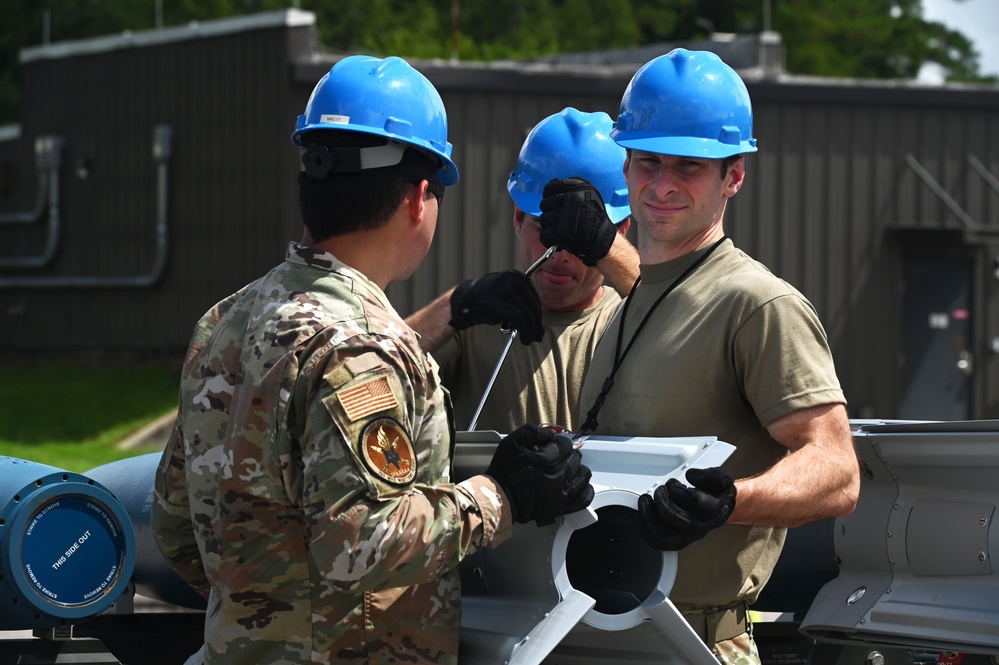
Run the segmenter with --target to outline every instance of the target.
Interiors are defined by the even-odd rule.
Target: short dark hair
[[[299,203],[303,221],[313,240],[317,241],[362,230],[376,229],[386,224],[401,203],[411,183],[433,178],[437,169],[435,161],[429,154],[415,148],[407,148],[401,162],[395,165],[353,172],[330,172],[325,178],[317,179],[301,171],[298,176]],[[388,142],[385,137],[353,131],[315,130],[302,136],[304,147],[318,144],[333,148],[360,148],[384,145]]]

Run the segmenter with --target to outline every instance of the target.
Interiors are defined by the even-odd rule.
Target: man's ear
[[[409,190],[404,199],[403,203],[407,208],[409,214],[412,220],[421,222],[426,210],[426,202],[425,198],[428,186],[428,182],[424,180],[410,186]]]
[[[739,154],[738,158],[731,163],[725,176],[726,180],[724,196],[728,197],[732,197],[739,191],[744,181],[745,173],[745,157]]]
[[[523,226],[524,220],[526,213],[517,206],[515,205],[513,217],[514,225],[516,233],[519,237]]]
[[[622,235],[626,235],[630,227],[630,217],[627,217],[616,225],[618,232]]]

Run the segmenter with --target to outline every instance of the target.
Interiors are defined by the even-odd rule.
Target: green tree
[[[948,81],[975,82],[994,82],[996,77],[981,77],[977,52],[968,38],[940,23],[924,20],[921,0],[770,0],[770,26],[764,24],[764,3],[760,0],[648,0],[635,10],[642,28],[641,43],[666,42],[708,37],[712,32],[748,33],[771,29],[781,34],[788,72],[816,76],[870,78],[915,78],[924,64],[931,63],[939,65]]]
[[[977,52],[964,34],[923,18],[922,0],[631,0],[311,0],[115,0],[2,0],[3,19],[0,23],[0,123],[18,120],[18,54],[23,48],[49,41],[55,42],[172,25],[283,8],[291,4],[316,13],[319,41],[332,51],[399,55],[412,58],[459,58],[463,60],[523,59],[558,53],[591,51],[704,38],[715,32],[753,33],[765,29],[764,6],[769,6],[769,26],[782,35],[788,72],[811,75],[868,78],[914,78],[925,63],[939,64],[947,81],[996,81],[981,76]]]
[[[426,0],[419,2],[404,0],[342,0],[335,4],[314,0],[301,5],[316,13],[320,39],[328,47],[342,52],[362,51],[418,57],[450,58],[455,55],[464,60],[491,60],[507,58],[527,58],[568,51],[585,51],[636,45],[641,37],[630,2],[626,0],[566,0],[542,2],[535,0],[505,0],[453,2],[449,0]],[[458,16],[457,26],[451,23],[454,9]],[[455,52],[455,33],[458,38]]]
[[[839,0],[782,0],[774,3],[774,29],[781,33],[785,47],[787,71],[820,76],[841,76],[864,78],[915,78],[924,64],[935,63],[941,67],[948,81],[986,81],[979,73],[978,54],[966,36],[939,23],[923,19],[922,0],[854,0],[847,4]]]
[[[18,67],[20,50],[44,44],[115,34],[128,30],[136,31],[156,28],[159,20],[162,26],[185,24],[193,20],[203,20],[283,8],[289,5],[286,0],[183,0],[168,2],[160,0],[44,0],[2,0],[0,7],[0,123],[13,122],[19,118],[19,88]]]

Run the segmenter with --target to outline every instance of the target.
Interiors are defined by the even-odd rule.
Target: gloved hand
[[[618,230],[607,215],[603,200],[598,190],[584,178],[572,177],[567,179],[553,179],[546,184],[540,206],[540,240],[547,247],[554,245],[579,257],[585,265],[593,266],[608,253]]]
[[[639,497],[638,512],[635,521],[645,540],[653,548],[662,551],[678,550],[703,537],[712,530],[723,525],[731,515],[736,503],[736,489],[731,474],[719,466],[706,469],[690,468],[685,475],[693,487],[689,487],[674,478],[669,479],[666,484],[657,488],[654,495],[644,494]]]
[[[595,494],[590,482],[591,470],[581,463],[582,455],[572,444],[571,439],[550,429],[527,423],[501,440],[486,471],[503,489],[512,508],[514,522],[525,523],[534,520],[540,525],[553,523],[555,517],[583,509],[589,505]]]
[[[542,340],[544,332],[540,297],[529,277],[522,272],[511,269],[490,273],[461,282],[454,290],[450,299],[451,313],[450,325],[458,331],[479,324],[496,324],[517,330],[520,341],[525,345]]]

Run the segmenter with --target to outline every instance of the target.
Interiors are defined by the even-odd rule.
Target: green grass
[[[30,460],[75,472],[83,472],[111,461],[161,450],[157,447],[118,448],[118,444],[131,434],[175,408],[179,383],[179,372],[166,363],[100,362],[81,360],[41,360],[32,362],[7,359],[0,360],[0,455]]]

